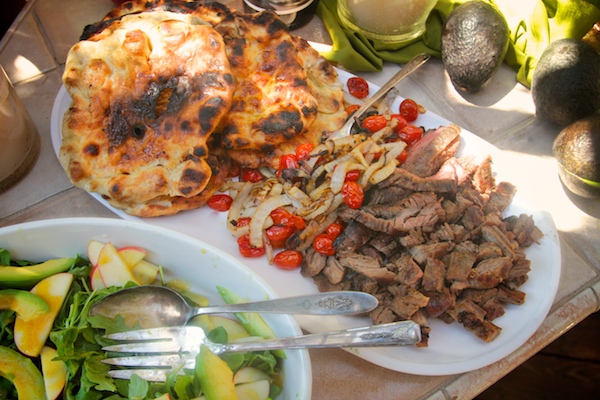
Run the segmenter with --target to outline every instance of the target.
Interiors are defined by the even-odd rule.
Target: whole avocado
[[[553,154],[557,161],[559,176],[565,187],[578,196],[589,198],[600,198],[600,115],[593,115],[570,124],[561,131],[553,143]]]
[[[590,46],[581,40],[569,38],[554,41],[543,52],[535,69],[532,81],[531,91],[536,110],[536,114],[551,121],[560,126],[564,126],[595,113],[600,109],[600,55]]]
[[[460,5],[450,13],[443,26],[441,41],[441,56],[446,70],[453,84],[457,90],[469,93],[477,93],[486,85],[499,69],[507,52],[509,43],[509,27],[503,15],[487,1],[473,0]]]

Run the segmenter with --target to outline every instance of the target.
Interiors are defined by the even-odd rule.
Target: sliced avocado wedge
[[[12,289],[0,290],[0,309],[10,309],[16,312],[23,320],[28,321],[33,319],[49,311],[49,306],[44,299],[37,295],[26,290]]]
[[[0,266],[0,288],[7,288],[30,289],[41,280],[51,275],[67,271],[74,265],[75,258],[60,258],[58,259],[52,259],[36,265],[20,267],[10,266]]]
[[[29,358],[13,350],[0,345],[0,376],[11,382],[15,387],[17,391],[19,400],[38,400],[46,398],[44,383],[42,375],[39,370]]]

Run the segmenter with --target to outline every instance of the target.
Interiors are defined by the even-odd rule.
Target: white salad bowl
[[[35,262],[41,262],[51,258],[72,257],[78,254],[87,258],[86,250],[88,242],[93,239],[105,242],[111,241],[115,246],[140,246],[148,251],[147,259],[163,267],[166,280],[175,278],[189,283],[192,290],[207,297],[211,304],[223,304],[215,286],[227,287],[249,302],[279,297],[276,293],[265,281],[239,260],[212,246],[186,235],[167,229],[140,222],[106,218],[65,218],[30,222],[0,228],[0,247],[9,250],[12,259],[23,259]],[[312,376],[308,350],[286,350],[286,359],[282,362],[283,390],[276,399],[311,399]],[[269,315],[262,316],[279,337],[301,335],[301,330],[295,319],[289,315]],[[208,229],[199,225],[197,229]]]

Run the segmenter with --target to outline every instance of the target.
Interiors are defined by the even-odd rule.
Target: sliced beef
[[[322,271],[326,264],[327,256],[326,256],[315,251],[311,246],[306,252],[303,263],[301,267],[301,272],[303,276],[310,277],[314,277],[318,275]]]
[[[470,272],[468,281],[471,288],[482,289],[493,288],[499,285],[509,276],[509,272],[512,266],[511,258],[505,257],[497,257],[499,258],[486,259],[479,262]]]
[[[437,129],[428,131],[419,141],[410,148],[406,160],[401,167],[420,177],[427,177],[435,174],[446,161],[455,155],[460,143],[460,128],[455,125],[444,126]]]
[[[429,292],[441,292],[445,286],[445,282],[446,264],[442,261],[438,259],[429,257],[427,259],[423,275],[421,284],[424,291]]]
[[[326,264],[322,271],[323,275],[325,275],[332,284],[337,284],[341,282],[344,278],[346,272],[345,268],[336,257],[327,257]]]
[[[414,260],[414,259],[407,254],[403,254],[402,256],[397,259],[394,263],[397,269],[397,274],[394,281],[404,284],[408,286],[416,287],[420,282],[423,276],[423,270],[419,266]]]
[[[477,255],[470,251],[465,251],[455,250],[448,255],[447,262],[446,279],[450,281],[454,280],[461,281],[466,281],[477,259]]]
[[[339,260],[342,265],[370,278],[384,285],[387,285],[394,281],[396,274],[384,267],[381,267],[377,260],[364,255],[353,253],[340,255]]]
[[[341,254],[355,252],[367,243],[372,236],[372,231],[362,224],[353,220],[349,220],[347,225],[339,236],[334,241],[333,245],[336,251]]]
[[[454,193],[457,191],[458,185],[456,176],[444,177],[439,177],[433,176],[424,178],[414,174],[403,168],[396,168],[393,174],[382,183],[381,187],[387,187],[396,186],[413,191],[420,192]]]
[[[489,342],[496,338],[501,333],[501,328],[489,321],[485,319],[486,311],[470,300],[460,300],[453,306],[447,312],[451,317],[461,324],[468,330],[485,342]]]

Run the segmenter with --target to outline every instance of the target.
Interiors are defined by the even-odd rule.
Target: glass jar
[[[384,42],[397,43],[402,43],[410,41],[422,35],[425,31],[427,18],[438,0],[337,0],[337,7],[338,15],[342,23],[350,30],[361,33],[367,38]]]
[[[3,68],[0,65],[0,193],[11,187],[29,172],[36,160],[39,153],[39,134],[27,111],[21,102]]]

